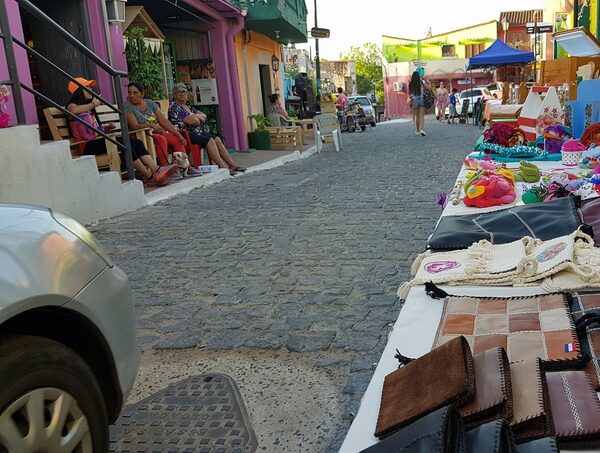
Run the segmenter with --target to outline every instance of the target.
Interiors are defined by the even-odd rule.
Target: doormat
[[[215,372],[192,377],[170,385],[165,389],[137,403],[125,407],[115,425],[110,427],[110,452],[183,453],[244,453],[257,451],[257,441],[239,391],[233,379],[226,375]]]

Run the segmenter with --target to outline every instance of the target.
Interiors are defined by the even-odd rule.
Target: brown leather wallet
[[[510,366],[513,402],[513,415],[509,423],[518,443],[538,438],[555,435],[551,415],[546,381],[540,359],[535,359],[511,363]]]
[[[458,409],[468,430],[469,429],[502,418],[509,419],[512,415],[512,390],[508,358],[503,348],[497,347],[473,356],[475,377],[475,393],[472,399]]]
[[[557,441],[560,448],[595,448],[600,446],[600,402],[592,385],[585,371],[563,371],[546,373],[546,377],[548,385],[548,391]]]
[[[458,337],[435,349],[386,376],[383,387],[380,409],[375,432],[376,436],[382,438],[392,433],[398,429],[446,405],[453,403],[460,405],[472,397],[474,393],[475,381],[473,365],[473,359],[468,343],[464,337]]]

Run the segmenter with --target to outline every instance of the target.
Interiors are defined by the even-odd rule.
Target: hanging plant
[[[163,98],[163,82],[162,65],[159,48],[153,49],[150,43],[146,40],[145,35],[149,29],[143,27],[133,27],[125,32],[126,42],[125,52],[128,66],[129,80],[141,83],[144,87],[146,98],[159,99]]]

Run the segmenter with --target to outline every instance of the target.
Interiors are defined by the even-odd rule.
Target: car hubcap
[[[91,435],[87,419],[79,407],[76,400],[66,391],[55,388],[39,388],[31,391],[22,396],[6,408],[0,415],[0,453],[8,452],[37,453],[92,453]]]

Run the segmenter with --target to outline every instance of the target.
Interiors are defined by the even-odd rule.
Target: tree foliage
[[[357,89],[359,94],[364,95],[369,95],[375,90],[379,103],[383,103],[383,97],[384,93],[383,88],[382,65],[382,60],[381,53],[378,47],[375,43],[368,42],[360,46],[351,46],[347,54],[341,57],[355,62],[355,66],[357,78]]]
[[[147,98],[154,99],[159,99],[163,97],[163,80],[161,56],[159,51],[153,50],[144,38],[147,28],[137,27],[133,27],[125,32],[127,42],[125,51],[129,74],[129,80],[141,83],[144,87],[144,93]]]

